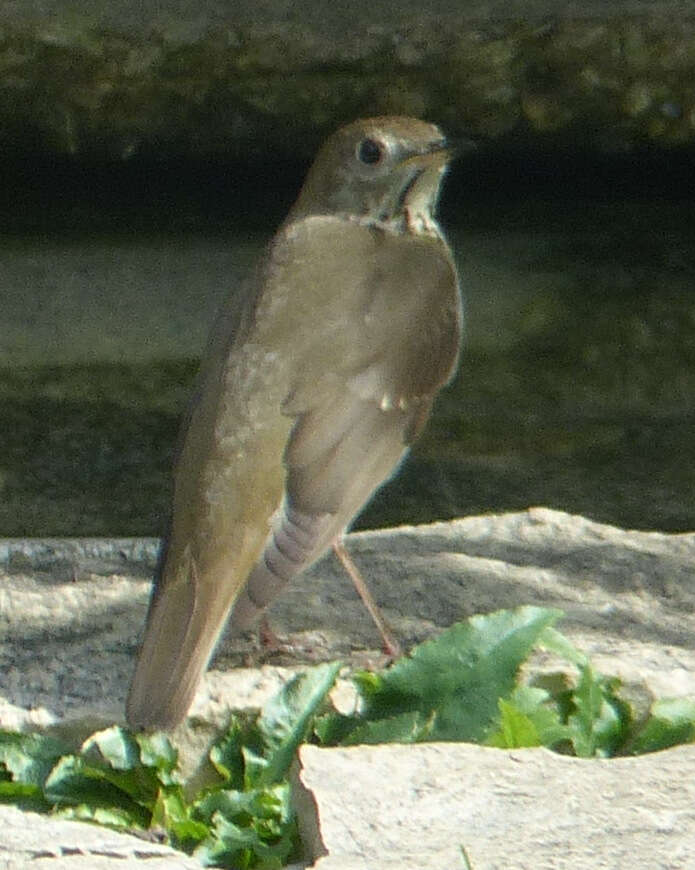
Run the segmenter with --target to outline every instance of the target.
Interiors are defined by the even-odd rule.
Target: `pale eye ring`
[[[385,148],[383,144],[377,140],[368,137],[360,141],[356,149],[356,154],[357,158],[361,163],[372,166],[379,164],[382,160],[385,152]]]

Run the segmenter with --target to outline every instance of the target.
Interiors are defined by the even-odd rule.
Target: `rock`
[[[592,867],[641,866],[687,867],[695,836],[693,820],[693,747],[684,747],[637,759],[580,761],[540,751],[509,752],[453,744],[335,750],[302,749],[300,779],[311,798],[299,803],[306,832],[313,828],[314,853],[321,868],[456,867],[457,848],[464,845],[476,870],[491,868]],[[695,535],[627,531],[549,509],[537,508],[519,513],[471,517],[451,522],[349,535],[347,542],[398,635],[408,646],[469,615],[524,604],[559,607],[567,614],[560,627],[603,673],[620,676],[647,704],[652,697],[695,695]],[[78,741],[95,729],[122,720],[123,702],[147,602],[155,541],[47,541],[5,540],[0,542],[0,728],[47,730]],[[374,628],[349,583],[329,557],[304,576],[272,609],[271,621],[286,648],[262,668],[238,667],[259,654],[250,640],[224,641],[187,720],[175,735],[191,777],[231,706],[256,708],[305,663],[339,658],[357,664],[383,662]],[[556,670],[559,662],[538,655],[531,667]],[[26,816],[27,844],[33,842],[34,816]],[[369,829],[383,824],[387,827],[370,839]]]
[[[306,745],[300,752],[299,783],[309,791],[318,811],[318,829],[306,831],[305,842],[312,842],[315,855],[325,854],[312,867],[323,870],[379,868],[383,870],[440,870],[464,867],[463,848],[474,870],[597,870],[601,868],[692,868],[695,837],[695,746],[686,746],[642,757],[587,761],[567,757],[542,749],[504,751],[464,744],[427,744],[412,746],[361,747],[325,750]]]
[[[441,0],[426,5],[410,0],[394,5],[355,0],[349,4],[324,4],[319,15],[312,0],[226,3],[222,0],[112,3],[97,0],[78,7],[54,2],[9,2],[0,11],[1,141],[6,150],[121,159],[229,154],[246,158],[309,155],[323,133],[360,114],[397,113],[414,114],[494,137],[516,130],[527,140],[553,135],[572,145],[583,140],[600,146],[621,147],[636,140],[667,144],[692,142],[694,134],[690,88],[694,65],[692,3],[646,3],[638,0],[576,4],[562,0],[505,3],[492,0],[462,4]]]
[[[657,695],[695,693],[695,657],[691,646],[695,631],[695,533],[679,534],[627,531],[549,509],[535,508],[517,513],[471,517],[450,522],[352,534],[348,539],[349,550],[367,576],[389,620],[407,646],[422,640],[438,629],[473,614],[526,604],[560,607],[567,614],[560,627],[607,672],[649,684]],[[0,650],[0,694],[20,717],[43,715],[46,722],[91,715],[109,722],[119,718],[146,607],[157,542],[151,539],[106,542],[86,539],[61,542],[4,539],[0,544],[0,613],[3,640]],[[378,659],[378,635],[349,582],[331,555],[300,578],[270,611],[271,623],[288,644],[269,664],[287,667],[337,658]],[[223,641],[197,704],[212,696],[223,709],[228,681],[239,681],[230,667],[243,665],[256,652],[247,639]],[[231,699],[247,690],[232,686]]]
[[[4,870],[25,870],[30,866],[36,870],[105,870],[112,867],[127,870],[192,870],[201,867],[200,863],[170,848],[94,825],[23,812],[11,806],[0,806],[0,864]]]

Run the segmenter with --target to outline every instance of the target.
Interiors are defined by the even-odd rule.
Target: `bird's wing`
[[[292,424],[279,407],[287,390],[269,353],[263,355],[254,339],[254,310],[265,279],[259,269],[246,288],[246,299],[240,307],[234,300],[221,312],[201,367],[196,393],[185,417],[174,472],[174,488],[168,532],[163,539],[142,642],[126,705],[127,720],[133,728],[171,728],[184,717],[236,597],[263,548],[272,516],[282,498],[285,473],[281,458]]]
[[[282,410],[295,420],[283,455],[287,472],[284,501],[275,517],[266,546],[233,610],[232,629],[238,631],[246,628],[294,575],[316,560],[344,529],[373,493],[393,472],[410,443],[426,422],[436,391],[447,381],[456,363],[460,336],[460,306],[457,277],[446,247],[439,239],[404,237],[368,227],[329,219],[301,228],[325,237],[318,250],[339,242],[332,235],[339,232],[341,248],[351,260],[349,295],[340,300],[336,288],[346,283],[336,274],[331,285],[322,282],[325,306],[338,312],[333,319],[316,316],[311,320],[319,325],[334,323],[338,326],[305,338],[304,346],[312,347],[298,368]],[[316,301],[314,311],[320,311],[321,301]]]
[[[144,637],[127,703],[127,719],[132,726],[170,728],[184,717],[233,605],[233,628],[242,628],[289,578],[316,559],[391,471],[427,416],[435,392],[448,379],[457,355],[460,313],[455,273],[444,244],[439,239],[409,240],[338,217],[310,217],[288,224],[280,231],[254,278],[238,325],[231,331],[232,313],[223,314],[202,367],[201,385],[189,415],[176,466],[172,518],[149,608]]]

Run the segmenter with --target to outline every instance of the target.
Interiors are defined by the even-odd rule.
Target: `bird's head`
[[[336,214],[401,230],[410,227],[421,231],[434,225],[433,215],[438,196],[441,179],[452,153],[440,129],[435,125],[407,117],[379,117],[356,121],[340,129],[326,140],[313,163],[299,197],[289,216],[290,220],[317,214]]]

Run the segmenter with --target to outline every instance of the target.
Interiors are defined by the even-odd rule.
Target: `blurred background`
[[[459,3],[367,2],[181,2],[166,0],[76,3],[15,1],[0,8],[0,536],[157,535],[162,529],[178,425],[216,307],[239,285],[294,200],[315,150],[327,133],[355,117],[385,113],[411,114],[439,123],[448,133],[479,139],[480,147],[451,167],[439,217],[456,253],[465,296],[466,336],[459,375],[439,400],[432,421],[396,478],[378,493],[357,522],[363,528],[546,505],[629,528],[681,531],[695,529],[695,186],[695,2],[631,2],[553,2]]]

